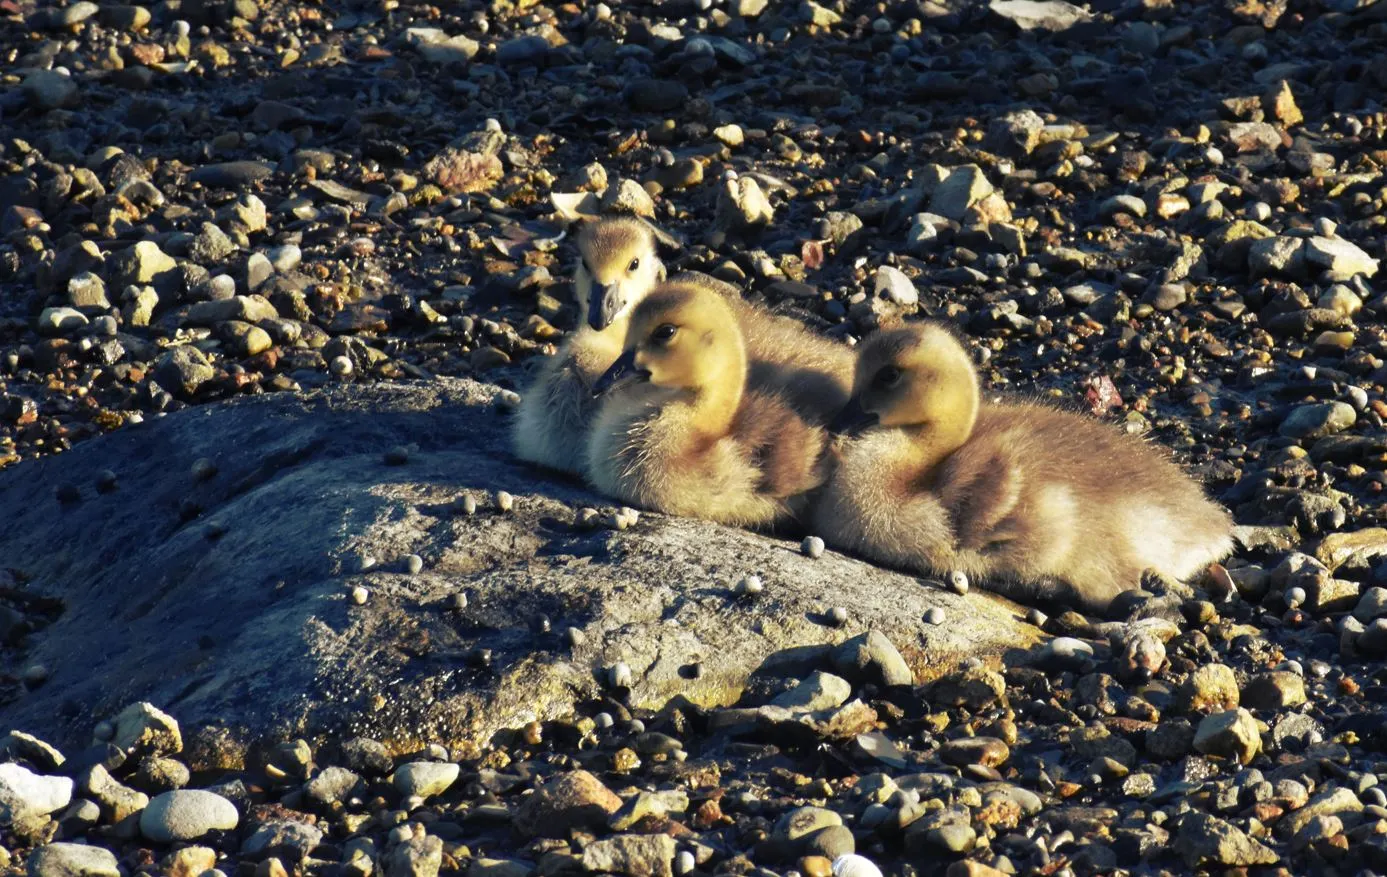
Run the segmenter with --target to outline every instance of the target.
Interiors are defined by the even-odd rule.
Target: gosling
[[[555,356],[543,362],[522,399],[512,425],[512,443],[519,459],[580,475],[586,468],[585,443],[598,406],[592,395],[593,384],[621,353],[630,312],[667,274],[658,254],[655,232],[647,222],[631,217],[613,217],[586,223],[576,237],[580,258],[574,279],[580,323]],[[750,378],[753,386],[776,387],[791,404],[816,423],[825,424],[848,400],[855,358],[849,346],[819,336],[792,318],[777,316],[742,300],[737,288],[702,274],[684,271],[673,280],[702,287],[727,298],[738,316],[751,357]]]
[[[748,527],[770,527],[793,519],[802,508],[803,495],[821,484],[825,430],[805,419],[775,390],[748,386],[748,356],[734,303],[695,283],[671,282],[660,286],[633,310],[624,351],[596,384],[604,400],[587,445],[587,476],[594,487],[615,498],[654,510]]]
[[[865,342],[859,353],[852,400],[830,430],[861,433],[832,446],[837,465],[815,508],[816,531],[835,545],[892,565],[938,576],[959,570],[1000,593],[1022,599],[1051,599],[1102,612],[1120,592],[1136,588],[1147,569],[1183,581],[1231,552],[1231,518],[1156,447],[1089,418],[1036,403],[983,404],[980,398],[979,378],[965,349],[950,332],[934,324],[883,331]]]

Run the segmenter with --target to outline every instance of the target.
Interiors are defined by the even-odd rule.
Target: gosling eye
[[[633,258],[628,267],[628,272],[633,273],[638,270],[640,264],[640,260],[637,256],[637,258]]]
[[[677,329],[676,325],[666,323],[657,327],[651,335],[652,339],[658,342],[666,343],[673,339],[676,333]]]
[[[873,380],[874,386],[884,389],[888,389],[897,385],[900,381],[902,376],[902,372],[898,367],[892,366],[885,366],[877,372]]]

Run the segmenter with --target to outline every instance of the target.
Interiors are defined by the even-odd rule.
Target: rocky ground
[[[1058,638],[1003,668],[979,661],[932,680],[901,674],[891,646],[749,688],[736,708],[632,706],[621,669],[569,719],[538,721],[481,747],[400,751],[346,737],[254,749],[239,764],[207,765],[187,753],[171,718],[138,704],[93,727],[95,747],[65,746],[67,758],[16,729],[0,769],[0,859],[35,875],[256,873],[553,875],[566,871],[874,876],[873,863],[889,873],[1085,873],[1238,868],[1345,874],[1386,870],[1387,562],[1381,491],[1387,479],[1380,260],[1386,255],[1387,3],[1365,0],[1100,0],[1086,9],[1030,2],[521,4],[168,0],[149,7],[0,1],[0,461],[21,481],[32,460],[164,413],[233,396],[396,379],[466,376],[515,390],[527,359],[549,352],[573,319],[566,292],[568,220],[609,209],[647,214],[673,235],[670,262],[714,273],[830,332],[859,337],[886,316],[919,312],[956,319],[974,338],[992,386],[1054,393],[1176,448],[1243,524],[1239,555],[1192,596],[1146,601],[1109,626],[1062,614],[1032,619]],[[25,658],[71,610],[56,557],[0,557],[0,637],[6,644],[5,698],[20,705],[56,671]],[[4,504],[88,502],[120,481],[51,479],[55,495],[4,495]]]

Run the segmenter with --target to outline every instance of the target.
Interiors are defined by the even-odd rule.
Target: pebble
[[[41,845],[30,855],[28,863],[28,877],[122,877],[114,854],[98,846],[66,842],[55,842]]]
[[[234,805],[224,797],[209,791],[191,789],[180,789],[162,793],[153,798],[140,814],[139,827],[145,838],[157,843],[169,843],[199,839],[214,831],[229,831],[236,828],[239,822],[239,815]]]
[[[457,780],[461,769],[458,764],[447,762],[430,762],[422,761],[401,765],[391,777],[391,783],[402,796],[426,799],[443,793]]]
[[[370,595],[370,590],[363,586],[358,585],[353,587],[351,593],[351,600],[357,605],[364,605],[369,601]]]
[[[970,586],[968,576],[961,571],[955,570],[950,573],[948,579],[949,589],[960,596],[967,594]]]
[[[73,781],[66,777],[53,777],[37,774],[16,763],[0,764],[0,825],[8,825],[52,813],[65,807],[72,801]]]
[[[802,553],[806,556],[815,559],[819,558],[823,555],[825,548],[825,544],[823,539],[817,536],[807,536],[803,541],[801,547]]]
[[[1242,764],[1248,764],[1261,750],[1261,741],[1256,721],[1246,709],[1237,708],[1212,714],[1203,719],[1196,730],[1193,742],[1194,749],[1202,753],[1236,761]]]

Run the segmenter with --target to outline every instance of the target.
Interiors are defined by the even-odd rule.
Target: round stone
[[[182,789],[166,792],[153,798],[140,814],[139,824],[141,833],[149,840],[161,843],[199,839],[214,830],[227,831],[237,828],[239,816],[234,805],[225,798],[210,791]]]

